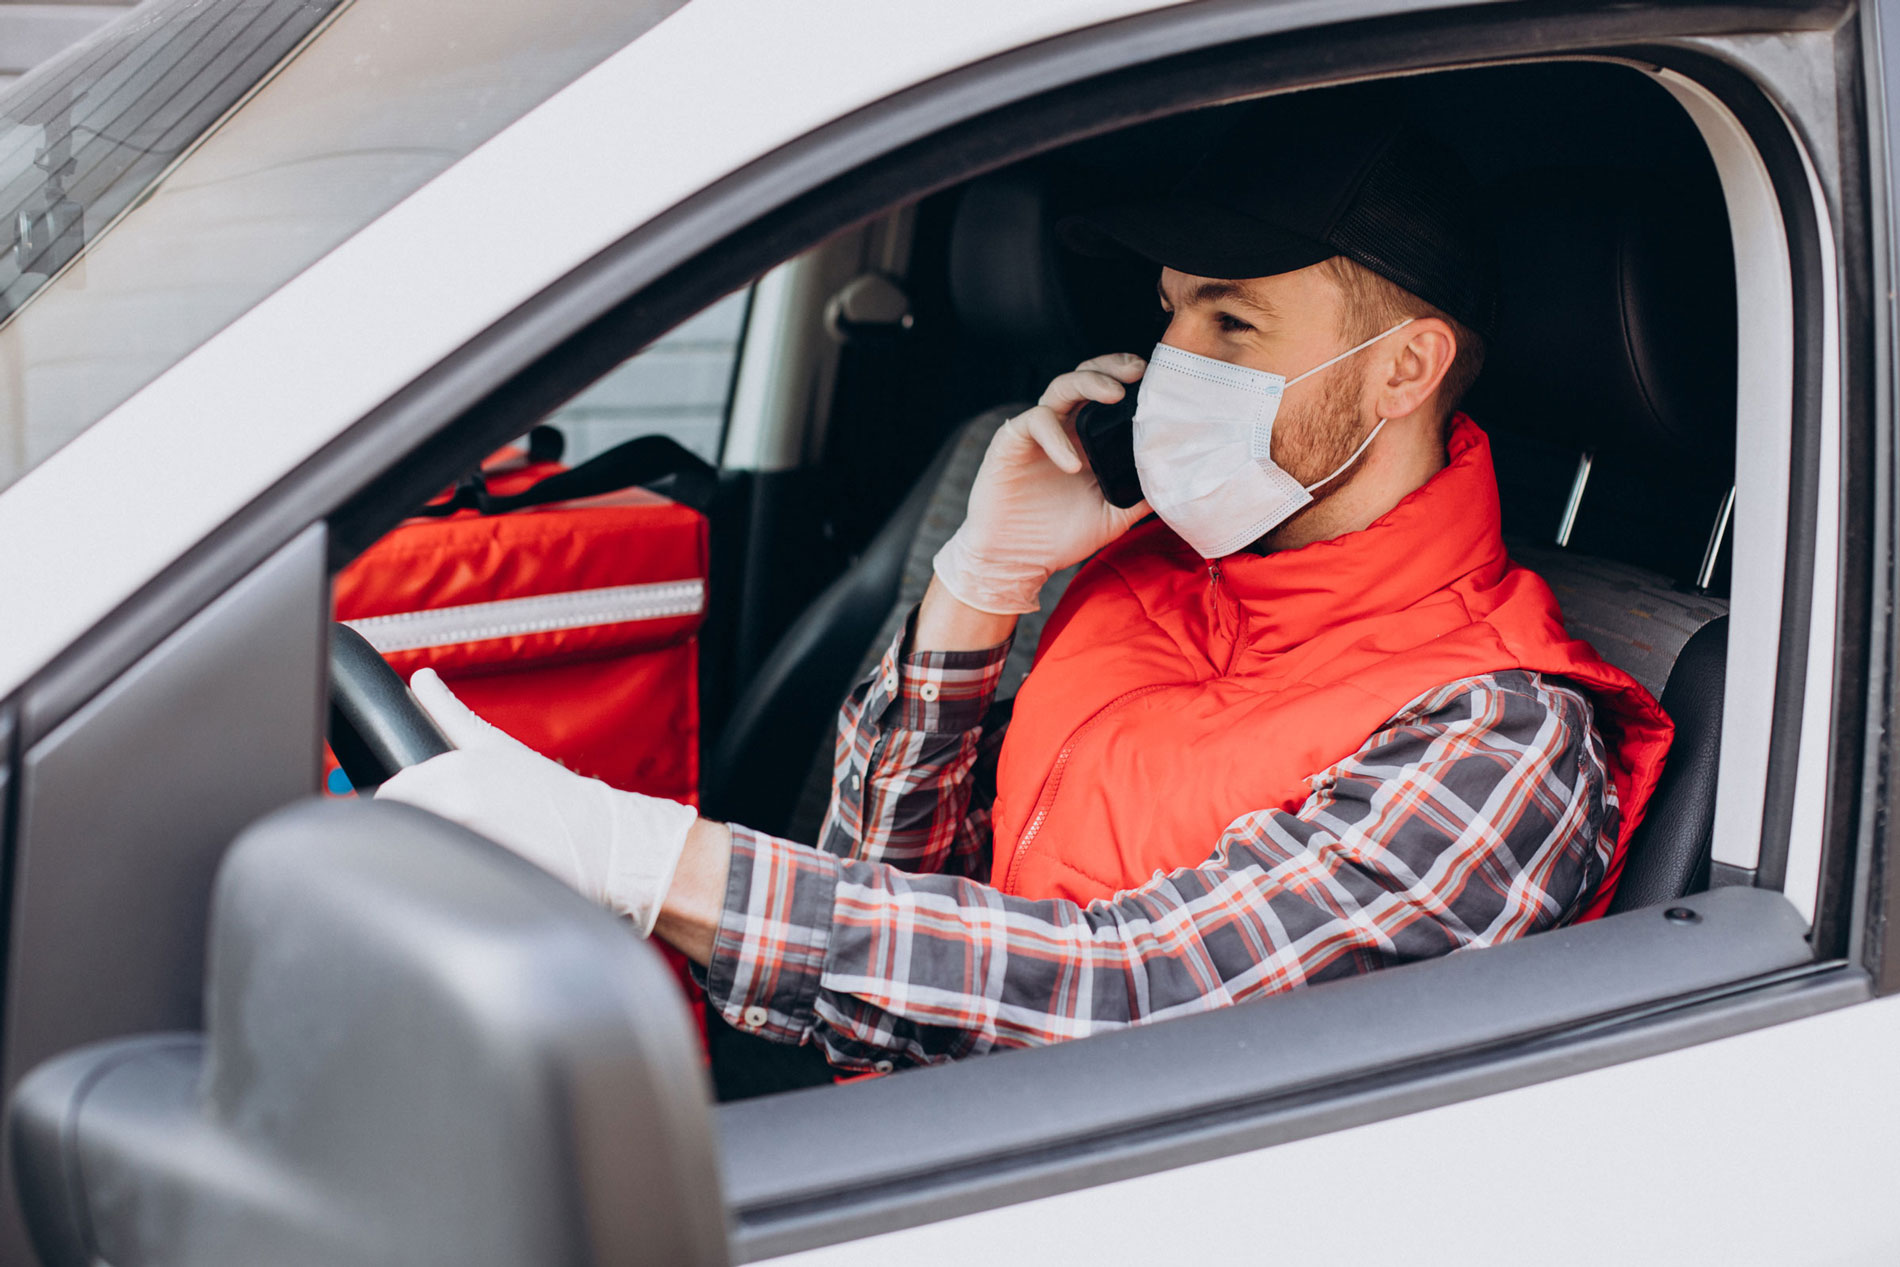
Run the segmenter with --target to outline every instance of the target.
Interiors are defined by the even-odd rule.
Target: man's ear
[[[1421,317],[1404,327],[1393,340],[1394,350],[1376,360],[1385,379],[1375,384],[1374,399],[1377,416],[1390,419],[1403,418],[1433,404],[1441,384],[1457,353],[1457,339],[1448,322],[1436,317]]]

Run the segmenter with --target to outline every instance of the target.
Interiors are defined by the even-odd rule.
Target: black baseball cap
[[[1337,255],[1350,258],[1487,337],[1494,333],[1497,297],[1495,250],[1490,225],[1468,170],[1454,151],[1405,119],[1402,101],[1388,96],[1346,103],[1327,93],[1263,101],[1243,111],[1236,123],[1164,196],[1067,217],[1057,228],[1063,242],[1082,253],[1103,256],[1128,252],[1191,275],[1221,279],[1263,277],[1301,269]]]

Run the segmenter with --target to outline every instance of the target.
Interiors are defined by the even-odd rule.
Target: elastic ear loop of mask
[[[1414,317],[1408,316],[1397,324],[1303,373],[1286,383],[1288,387],[1343,360],[1372,345],[1414,321]],[[1364,453],[1386,425],[1388,419],[1382,417],[1365,439],[1349,458],[1332,473],[1315,483],[1303,487],[1310,494],[1334,480],[1352,466]]]
[[[1329,483],[1350,468],[1367,449],[1386,424],[1387,420],[1382,417],[1363,442],[1346,461],[1331,474],[1313,484],[1304,486],[1306,492],[1311,493]]]

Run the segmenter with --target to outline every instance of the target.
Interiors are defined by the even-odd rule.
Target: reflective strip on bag
[[[699,579],[598,588],[469,604],[343,621],[365,638],[377,652],[384,654],[515,636],[697,615],[705,608],[705,581]]]

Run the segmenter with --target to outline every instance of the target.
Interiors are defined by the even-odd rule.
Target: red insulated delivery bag
[[[707,522],[700,512],[644,489],[632,489],[497,514],[465,508],[443,517],[407,519],[341,572],[334,587],[335,616],[361,633],[405,681],[420,668],[432,666],[476,713],[566,767],[624,789],[696,804],[698,772],[697,633],[705,610],[708,564]],[[562,466],[504,455],[487,476],[486,492],[505,498],[562,471]],[[347,791],[347,782],[334,767],[329,773],[331,791]]]

